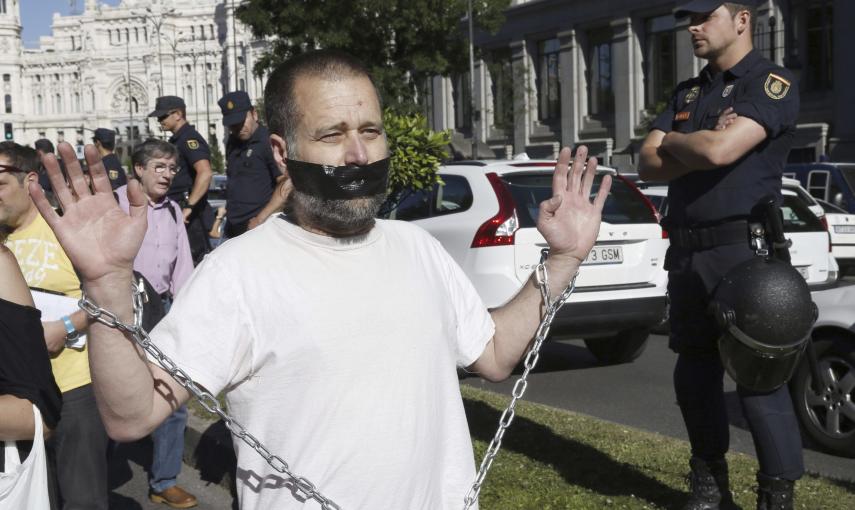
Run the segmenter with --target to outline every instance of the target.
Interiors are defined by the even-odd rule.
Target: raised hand
[[[591,202],[590,195],[597,166],[596,157],[586,160],[588,153],[587,146],[578,146],[571,168],[569,165],[571,158],[571,150],[565,147],[561,150],[553,175],[553,197],[541,203],[537,228],[550,246],[550,259],[559,256],[569,256],[581,263],[595,243],[600,225],[602,209],[609,192],[612,178],[608,175],[603,177],[596,197]]]
[[[110,276],[118,275],[125,276],[129,275],[147,228],[147,201],[137,180],[131,180],[128,185],[128,197],[130,205],[130,214],[126,214],[119,206],[115,199],[98,151],[93,145],[86,145],[85,154],[93,189],[87,184],[73,148],[70,144],[62,141],[57,148],[64,162],[68,175],[68,184],[63,176],[57,158],[52,154],[43,155],[42,161],[48,173],[55,195],[63,210],[61,218],[51,207],[38,183],[30,183],[29,191],[37,208],[55,234],[62,247],[81,276],[84,284],[96,282]]]

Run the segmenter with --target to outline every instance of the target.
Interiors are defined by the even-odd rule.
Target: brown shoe
[[[183,509],[195,507],[198,503],[197,498],[177,485],[168,488],[161,492],[155,492],[150,490],[149,497],[152,502],[157,503],[162,503],[172,508]]]

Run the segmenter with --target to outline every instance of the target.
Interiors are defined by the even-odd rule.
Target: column
[[[559,59],[561,92],[561,137],[560,142],[561,146],[573,146],[578,142],[579,121],[578,99],[584,96],[584,91],[580,91],[577,76],[576,53],[577,45],[575,29],[557,33],[560,49]]]

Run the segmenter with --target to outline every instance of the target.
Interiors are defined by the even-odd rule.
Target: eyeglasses
[[[25,171],[17,167],[11,165],[1,164],[0,165],[0,173],[8,172],[13,173],[25,173]]]
[[[180,173],[180,168],[176,165],[155,164],[152,169],[155,173],[160,174],[164,173],[168,170],[173,175]]]

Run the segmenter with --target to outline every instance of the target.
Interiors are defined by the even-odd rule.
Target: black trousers
[[[206,254],[211,251],[211,246],[208,234],[213,225],[213,217],[214,213],[207,200],[203,200],[194,209],[190,216],[189,221],[186,225],[188,239],[194,264],[194,266],[199,264]]]
[[[717,343],[720,331],[716,322],[706,311],[715,287],[723,275],[732,267],[754,256],[747,243],[715,247],[697,252],[671,247],[666,257],[666,268],[669,272],[669,284],[671,333],[670,346],[678,355],[674,376],[675,392],[689,436],[693,455],[708,460],[723,458],[729,447],[729,424],[723,387],[724,369],[719,358]],[[770,393],[757,393],[741,387],[737,387],[737,394],[754,441],[761,474],[793,480],[800,478],[804,471],[800,433],[787,386]]]
[[[52,500],[59,502],[59,508],[66,510],[108,510],[107,451],[108,437],[97,410],[92,384],[89,384],[64,393],[60,422],[53,434],[46,444]]]

